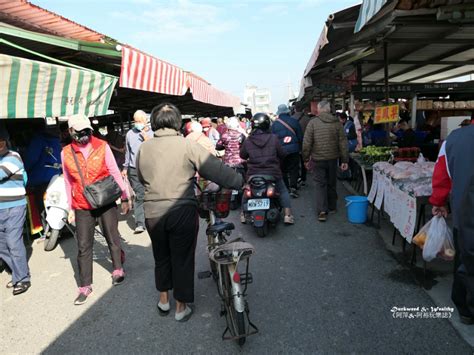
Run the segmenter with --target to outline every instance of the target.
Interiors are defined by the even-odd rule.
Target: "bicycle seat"
[[[222,223],[216,224],[208,227],[206,231],[206,234],[210,235],[211,234],[215,234],[222,233],[226,231],[234,230],[235,228],[234,224],[233,223],[223,222]]]
[[[262,179],[269,182],[274,182],[276,181],[275,177],[268,175],[253,175],[248,178],[248,181],[250,181],[254,179]]]

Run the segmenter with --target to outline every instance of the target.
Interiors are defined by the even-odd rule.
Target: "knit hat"
[[[239,120],[235,117],[231,117],[227,120],[226,124],[227,128],[233,130],[238,130],[240,128],[240,124]]]

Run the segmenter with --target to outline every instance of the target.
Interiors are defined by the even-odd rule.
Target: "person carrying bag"
[[[73,142],[64,148],[62,154],[63,169],[70,211],[68,218],[70,223],[75,221],[78,250],[79,280],[79,294],[74,303],[78,305],[85,303],[92,292],[92,283],[93,247],[95,227],[97,219],[108,245],[113,265],[112,281],[113,285],[121,284],[126,277],[122,267],[122,258],[124,254],[121,248],[118,227],[118,218],[116,200],[122,198],[122,211],[126,214],[129,208],[128,201],[128,190],[122,178],[112,152],[107,143],[92,136],[92,129],[89,119],[83,115],[74,115],[69,118],[68,125]]]

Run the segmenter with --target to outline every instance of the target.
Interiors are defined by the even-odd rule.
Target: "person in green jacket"
[[[348,142],[343,127],[337,118],[330,113],[331,109],[329,102],[325,101],[321,101],[318,105],[318,116],[309,122],[303,140],[303,159],[308,170],[314,169],[314,178],[316,182],[316,196],[317,214],[319,222],[326,222],[328,213],[336,213],[337,205],[337,190],[336,192],[338,162],[341,163],[340,168],[345,172],[348,168],[349,157]]]

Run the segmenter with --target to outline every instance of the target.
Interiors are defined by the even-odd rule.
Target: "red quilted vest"
[[[64,148],[64,161],[65,167],[71,178],[72,202],[72,208],[75,210],[91,210],[93,209],[85,198],[83,193],[84,189],[80,176],[77,169],[71,149],[71,145],[75,152],[84,177],[85,183],[88,185],[100,180],[101,180],[110,175],[106,165],[105,157],[106,147],[106,143],[103,141],[94,137],[91,137],[92,150],[86,160],[75,142],[65,147]]]

